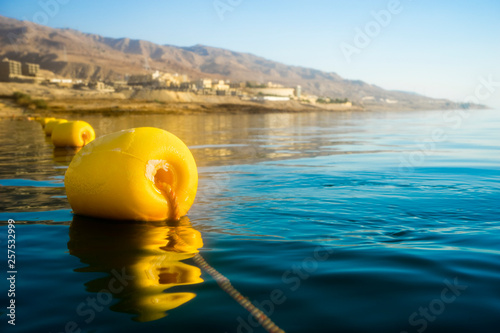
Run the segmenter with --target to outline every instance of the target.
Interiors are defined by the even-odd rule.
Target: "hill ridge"
[[[319,96],[327,96],[333,98],[347,98],[357,103],[376,103],[383,104],[390,100],[410,105],[431,104],[442,107],[453,103],[443,99],[433,99],[417,94],[398,91],[385,90],[375,85],[359,80],[347,80],[333,72],[326,72],[316,69],[284,64],[249,53],[244,53],[198,44],[191,46],[160,45],[150,41],[125,37],[113,38],[66,28],[52,28],[25,21],[0,16],[0,56],[20,61],[39,63],[42,69],[47,69],[61,76],[84,79],[122,80],[128,75],[145,73],[151,70],[157,70],[188,75],[190,79],[208,78],[230,80],[234,82],[245,81],[255,81],[265,83],[269,81],[291,87],[300,85],[303,92]]]

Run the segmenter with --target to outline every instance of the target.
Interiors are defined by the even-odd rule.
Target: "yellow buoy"
[[[41,117],[39,120],[39,122],[42,126],[42,128],[45,128],[46,124],[50,121],[56,119],[53,117]]]
[[[57,147],[80,147],[84,146],[90,142],[95,139],[95,133],[92,127],[87,122],[81,121],[70,121],[58,124],[53,128],[52,133],[52,143]]]
[[[67,120],[65,119],[55,119],[47,122],[44,129],[46,137],[47,136],[51,136],[53,129],[55,126],[61,123],[67,122]]]
[[[65,175],[65,183],[67,196],[74,213],[94,217],[112,219],[152,221],[159,221],[169,219],[175,220],[187,213],[193,202],[197,191],[198,175],[195,161],[187,146],[173,134],[157,128],[143,127],[109,134],[98,138],[80,150],[73,159]],[[54,130],[53,137],[57,128],[66,124],[61,124]]]

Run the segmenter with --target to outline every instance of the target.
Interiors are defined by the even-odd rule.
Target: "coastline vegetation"
[[[341,104],[346,103],[349,101],[348,98],[341,99],[337,98],[333,99],[329,98],[318,98],[316,101],[316,103],[327,104]]]
[[[30,95],[22,92],[17,91],[12,94],[12,98],[18,105],[34,109],[44,109],[44,110],[48,108],[47,102],[45,100],[41,99],[32,99]]]
[[[249,88],[266,88],[269,87],[265,84],[255,84],[251,82],[246,81],[248,82],[246,82],[246,87]]]

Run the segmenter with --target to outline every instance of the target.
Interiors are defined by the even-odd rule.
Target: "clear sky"
[[[149,40],[156,43],[183,46],[201,44],[250,53],[287,64],[304,66],[337,73],[345,78],[360,79],[387,89],[412,91],[433,97],[441,97],[462,101],[472,96],[484,104],[500,107],[500,0],[467,1],[463,0],[308,0],[179,0],[121,1],[71,0],[0,0],[0,15],[27,20],[58,28],[66,27],[111,37],[126,37]]]

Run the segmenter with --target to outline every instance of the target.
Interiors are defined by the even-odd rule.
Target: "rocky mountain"
[[[160,45],[142,40],[132,40],[128,38],[109,38],[98,35],[85,33],[70,29],[55,29],[26,21],[22,21],[0,16],[0,56],[19,61],[38,63],[40,67],[65,77],[88,79],[106,79],[123,80],[127,75],[144,73],[153,70],[186,74],[193,79],[201,78],[228,79],[232,81],[256,81],[264,83],[270,81],[288,86],[301,85],[304,92],[315,95],[336,98],[347,98],[358,103],[387,104],[396,101],[402,105],[414,106],[425,105],[429,108],[452,106],[450,101],[432,99],[417,94],[386,90],[362,81],[347,80],[334,73],[308,68],[287,65],[250,54],[235,52],[229,50],[200,45],[188,47],[180,47],[168,45]]]

